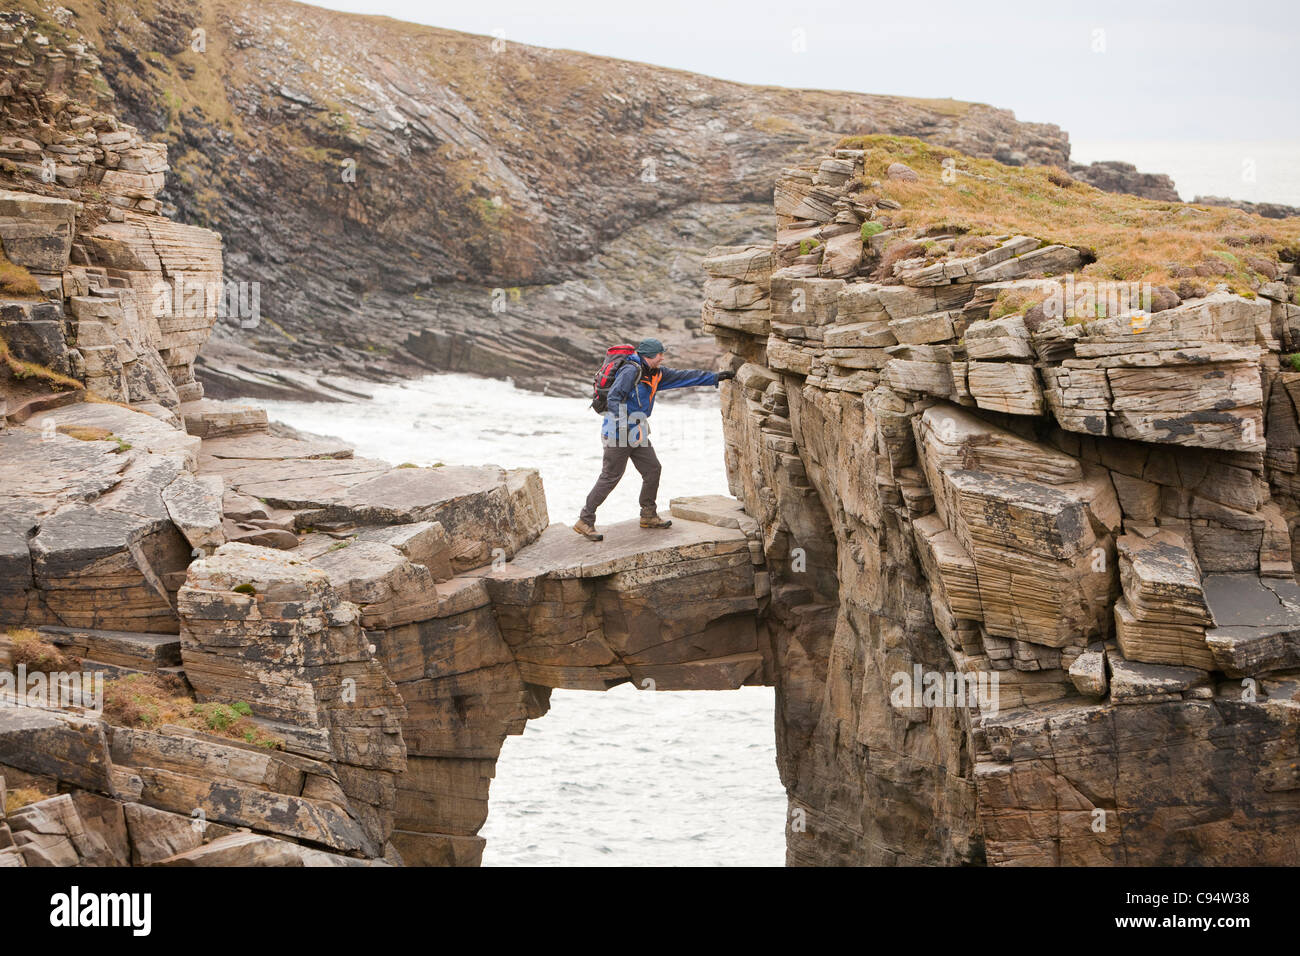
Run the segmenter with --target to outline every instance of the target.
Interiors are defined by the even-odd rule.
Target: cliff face
[[[918,135],[968,152],[1017,162],[1065,164],[1069,140],[1056,126],[1017,122],[1010,112],[978,104],[747,86],[636,63],[545,49],[275,0],[152,0],[148,3],[71,1],[64,24],[42,23],[57,45],[84,35],[103,59],[102,72],[126,119],[168,146],[173,175],[163,195],[181,219],[224,235],[229,278],[261,284],[263,322],[256,329],[223,323],[205,359],[211,392],[259,390],[226,358],[248,345],[303,364],[325,364],[363,376],[413,357],[442,369],[509,374],[538,387],[559,377],[567,388],[607,342],[660,330],[683,363],[714,348],[690,328],[699,294],[699,262],[710,245],[756,240],[768,226],[771,181],[778,170],[851,131]]]
[[[1300,345],[1294,237],[1253,217],[1230,217],[1175,245],[1163,267],[1182,293],[1158,286],[1144,299],[1122,300],[1107,271],[1134,249],[1065,244],[1119,211],[1094,191],[899,141],[869,137],[782,176],[776,186],[776,243],[712,250],[703,322],[726,348],[737,378],[723,400],[731,490],[760,522],[772,589],[770,619],[777,659],[779,765],[790,797],[790,864],[1292,864],[1300,850],[1295,794],[1300,697],[1300,592],[1295,585],[1297,374],[1282,356]],[[1177,208],[1125,199],[1124,219],[1154,233]],[[989,221],[1025,226],[1038,200],[1048,204],[1040,235],[999,235]],[[1001,195],[978,228],[960,203],[985,188]],[[1228,249],[1239,272],[1207,263]]]
[[[274,436],[261,409],[204,400],[192,366],[220,311],[208,291],[223,275],[219,236],[160,214],[166,152],[111,116],[88,49],[40,42],[25,19],[0,20],[5,176],[26,188],[0,197],[0,787],[23,792],[21,808],[0,816],[0,865],[477,863],[494,764],[504,739],[547,711],[550,688],[730,689],[747,683],[776,684],[779,767],[790,798],[790,863],[1091,864],[1282,863],[1296,860],[1300,618],[1293,543],[1300,520],[1300,313],[1292,226],[1236,212],[1109,196],[1050,169],[1009,167],[900,137],[859,137],[776,182],[776,240],[708,250],[702,324],[725,348],[737,378],[723,390],[730,498],[675,500],[672,532],[650,538],[632,523],[611,527],[599,545],[547,524],[541,477],[531,469],[390,467],[332,441]],[[18,673],[55,668],[59,700],[14,690]],[[109,678],[104,700],[71,681],[73,669]]]
[[[1117,161],[1099,161],[1086,165],[1070,162],[1068,170],[1075,178],[1104,191],[1126,193],[1144,198],[1175,202],[1181,201],[1172,178],[1163,174],[1140,173],[1133,164]]]
[[[600,546],[548,521],[541,479],[533,469],[399,467],[357,457],[339,442],[275,436],[262,409],[207,400],[193,374],[194,358],[219,319],[247,320],[223,275],[220,236],[162,216],[156,196],[168,169],[166,149],[112,116],[94,55],[78,45],[52,46],[20,18],[0,22],[0,114],[7,175],[27,190],[0,190],[0,626],[0,865],[473,865],[481,858],[488,789],[504,738],[546,712],[551,687],[600,689],[633,679],[641,689],[722,689],[772,681],[773,656],[758,611],[768,592],[756,524],[731,500],[679,502],[670,532],[644,532],[634,523],[611,527]]]
[[[479,467],[393,467],[332,441],[276,437],[261,408],[204,400],[187,361],[216,318],[214,310],[185,315],[186,330],[153,308],[181,262],[200,260],[221,277],[216,235],[139,211],[140,197],[109,194],[102,224],[81,218],[67,198],[1,192],[0,237],[7,259],[0,301],[0,764],[0,846],[0,865],[474,865],[481,858],[488,789],[504,738],[547,711],[550,687],[600,689],[633,679],[641,689],[723,689],[771,681],[773,659],[758,611],[767,594],[756,524],[731,500],[678,502],[670,531],[643,532],[635,521],[612,527],[598,546],[561,525],[547,529],[545,495],[537,471]],[[91,162],[63,170],[66,176],[112,181],[103,167]],[[157,378],[135,374],[137,365],[160,369]]]
[[[35,42],[36,32],[26,20],[11,15],[0,23],[0,152],[3,177],[22,190],[0,190],[0,241],[13,276],[6,275],[7,302],[0,331],[13,359],[37,362],[52,372],[85,383],[104,400],[156,404],[167,414],[202,393],[193,376],[194,361],[220,309],[222,269],[220,237],[209,230],[180,225],[161,215],[157,195],[168,167],[166,149],[117,119],[98,73],[99,59],[81,44],[61,46]]]

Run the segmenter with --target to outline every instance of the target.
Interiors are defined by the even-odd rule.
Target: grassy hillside
[[[887,224],[926,227],[934,233],[957,231],[970,236],[1022,234],[1080,249],[1090,261],[1081,272],[1094,279],[1130,282],[1145,281],[1177,289],[1222,282],[1241,294],[1252,295],[1262,281],[1276,278],[1276,264],[1300,257],[1300,219],[1275,220],[1229,208],[1156,201],[1101,191],[1072,179],[1056,167],[1011,167],[910,138],[887,135],[843,138],[841,147],[866,150],[864,178],[883,197],[897,200],[903,208],[889,215]],[[902,162],[919,174],[916,182],[889,179],[886,172],[893,162]]]

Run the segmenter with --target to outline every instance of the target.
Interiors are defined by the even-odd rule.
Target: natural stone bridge
[[[7,676],[27,654],[8,630],[33,629],[85,669],[120,679],[167,673],[199,701],[246,705],[254,722],[283,743],[278,751],[149,717],[93,714],[81,705],[15,709],[0,685],[0,785],[54,796],[0,824],[0,862],[316,863],[388,858],[414,864],[478,862],[490,780],[504,738],[546,712],[552,687],[602,689],[627,680],[642,688],[728,688],[772,681],[776,666],[761,614],[769,591],[758,527],[730,498],[675,502],[670,531],[613,525],[599,546],[549,521],[538,473],[485,467],[392,468],[336,442],[273,435],[261,408],[204,401],[192,367],[218,316],[213,298],[156,314],[157,289],[180,280],[205,286],[222,279],[220,236],[160,217],[153,195],[163,182],[165,151],[123,126],[111,145],[136,171],[92,169],[112,208],[81,220],[71,199],[0,191],[0,238],[9,261],[29,271],[43,295],[2,300],[0,331],[6,362],[33,362],[47,378],[0,375],[0,672]],[[200,812],[210,826],[197,832],[189,823]]]
[[[729,497],[675,500],[671,529],[647,532],[634,521],[609,526],[598,544],[548,520],[538,473],[486,467],[392,468],[333,444],[272,437],[260,409],[201,402],[182,408],[189,434],[121,406],[77,403],[40,412],[41,430],[21,425],[0,433],[0,467],[7,491],[3,623],[38,625],[49,639],[114,674],[179,666],[201,701],[245,701],[261,724],[284,741],[284,751],[259,754],[257,775],[239,775],[231,768],[250,759],[235,742],[199,738],[178,727],[75,729],[60,715],[0,725],[0,766],[65,780],[65,770],[32,744],[34,732],[63,742],[54,749],[102,772],[97,789],[116,800],[186,817],[198,809],[219,827],[243,827],[366,859],[399,853],[406,864],[476,864],[481,856],[489,786],[504,738],[546,712],[552,687],[603,690],[629,679],[642,689],[724,689],[772,681],[773,661],[759,614],[768,588],[756,523]],[[270,813],[276,799],[289,800],[293,814]],[[93,427],[131,444],[94,440]]]

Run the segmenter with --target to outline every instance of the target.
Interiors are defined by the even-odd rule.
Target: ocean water
[[[350,403],[311,403],[256,400],[271,416],[298,428],[344,439],[355,448],[357,456],[385,459],[393,463],[474,465],[495,464],[504,468],[533,467],[540,471],[552,520],[573,523],[600,471],[602,448],[599,438],[600,418],[583,399],[548,396],[519,389],[508,381],[453,374],[436,374],[407,382],[377,386],[364,382],[349,386],[373,396],[370,401]],[[663,467],[658,502],[662,514],[673,496],[727,493],[718,393],[712,387],[661,392],[650,420],[651,440]],[[598,524],[638,517],[639,477],[630,463],[625,477],[597,513]]]
[[[555,690],[548,714],[505,742],[491,789],[483,865],[704,866],[778,866],[784,864],[785,795],[775,768],[774,690],[754,686],[723,692],[642,692],[627,683],[606,692]],[[301,429],[346,439],[361,456],[418,464],[497,464],[505,468],[536,467],[541,473],[552,521],[572,523],[600,469],[599,417],[580,399],[545,396],[515,388],[510,382],[441,373],[399,384],[355,386],[374,395],[368,402],[324,403],[260,401],[271,417]],[[661,393],[651,420],[652,440],[663,466],[658,506],[665,515],[671,497],[727,492],[718,395],[712,387]],[[597,525],[637,517],[640,479],[630,465],[624,479],[597,514]]]
[[[1300,207],[1300,141],[1181,142],[1100,140],[1081,140],[1073,144],[1070,158],[1081,163],[1108,160],[1120,160],[1132,163],[1142,172],[1165,173],[1172,177],[1181,199],[1191,201],[1196,195],[1221,196],[1253,202],[1271,202]]]

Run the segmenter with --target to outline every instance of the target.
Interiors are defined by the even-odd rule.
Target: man
[[[657,516],[656,501],[661,465],[649,441],[648,420],[657,390],[707,385],[734,378],[732,371],[679,370],[663,367],[664,347],[657,338],[645,338],[637,345],[635,353],[620,369],[608,394],[607,407],[602,423],[602,441],[604,448],[601,474],[588,496],[574,530],[593,541],[604,540],[594,527],[596,510],[618,484],[630,459],[642,477],[640,527],[652,529],[667,528],[672,523]]]

